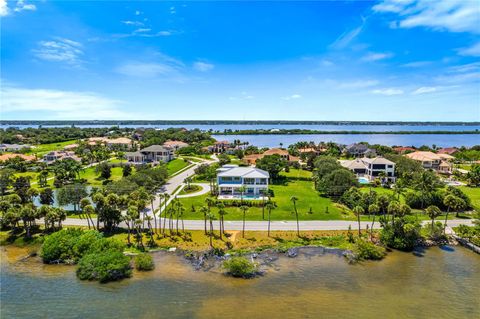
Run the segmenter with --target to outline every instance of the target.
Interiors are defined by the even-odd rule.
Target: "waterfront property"
[[[366,145],[361,143],[352,143],[354,144],[347,145],[344,150],[344,153],[354,157],[358,157],[375,156],[376,154],[375,150],[371,149]]]
[[[43,156],[43,160],[42,161],[47,164],[51,164],[59,160],[68,159],[72,159],[78,162],[82,160],[77,156],[76,156],[74,152],[70,151],[52,151]]]
[[[5,152],[9,151],[10,152],[17,152],[21,150],[30,149],[31,147],[30,145],[24,144],[0,144],[0,152]]]
[[[269,173],[260,169],[252,167],[240,167],[236,165],[225,165],[217,170],[217,183],[219,198],[222,199],[231,199],[240,198],[243,194],[245,198],[252,199],[262,199],[267,196],[268,187]]]
[[[425,169],[431,169],[444,174],[452,174],[453,165],[449,162],[455,158],[448,154],[437,154],[432,152],[426,151],[418,151],[411,153],[405,155],[405,156],[416,161],[420,162]]]
[[[354,172],[357,176],[365,178],[371,181],[383,175],[382,178],[384,181],[395,182],[395,163],[389,160],[382,157],[378,157],[370,158],[365,157],[363,158],[359,158],[352,160],[340,160],[340,164],[344,167]]]
[[[145,164],[150,163],[157,164],[161,162],[166,163],[170,161],[174,158],[174,153],[172,148],[166,147],[159,145],[152,145],[150,146],[135,152],[129,152],[125,153],[125,157],[129,163],[138,164]]]
[[[170,140],[169,140],[164,143],[163,142],[163,146],[168,148],[172,148],[175,150],[182,149],[180,148],[188,147],[189,145],[189,144],[182,141]]]
[[[257,160],[269,155],[278,155],[283,159],[284,159],[289,162],[297,162],[299,161],[299,157],[294,156],[290,155],[288,151],[284,149],[278,148],[273,148],[268,150],[261,154],[253,154],[245,156],[242,160],[245,164],[251,165],[255,165],[255,164]]]
[[[102,144],[111,149],[115,149],[128,150],[132,149],[135,145],[135,144],[130,138],[122,137],[112,139],[103,137],[93,137],[88,139],[88,143],[92,145],[98,144]]]

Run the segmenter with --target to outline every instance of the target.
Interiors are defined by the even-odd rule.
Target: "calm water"
[[[348,265],[342,257],[330,254],[321,256],[301,254],[296,259],[280,258],[275,268],[269,268],[266,276],[253,280],[231,279],[214,270],[209,272],[196,271],[182,259],[168,253],[156,254],[155,259],[157,267],[153,272],[141,274],[135,273],[134,278],[115,283],[103,285],[92,282],[82,282],[76,279],[73,267],[44,265],[37,260],[16,261],[27,252],[12,251],[2,252],[1,290],[1,318],[233,318],[468,318],[480,318],[480,256],[460,247],[448,248],[432,248],[422,254],[417,254],[393,252],[382,262],[368,262],[357,265]]]
[[[306,134],[304,135],[213,135],[218,140],[225,140],[230,141],[237,140],[246,141],[253,145],[260,147],[278,147],[281,142],[285,146],[301,141],[312,141],[316,143],[323,142],[334,142],[342,144],[348,144],[360,142],[367,142],[371,144],[379,144],[391,146],[395,145],[408,146],[413,146],[418,147],[424,145],[432,146],[434,144],[441,147],[464,146],[469,147],[480,144],[480,135],[476,134],[460,134],[456,135],[438,134],[407,134],[403,135],[383,134]]]
[[[221,124],[202,125],[198,124],[188,124],[178,125],[171,124],[167,125],[119,125],[123,127],[135,128],[140,126],[146,128],[154,128],[163,129],[173,127],[178,127],[190,129],[197,128],[204,131],[217,131],[221,132],[225,130],[248,130],[263,129],[267,130],[272,129],[304,129],[328,131],[463,131],[480,130],[480,125],[369,125],[347,124],[324,124],[326,125],[314,124],[310,125],[304,124]],[[93,128],[108,127],[112,125],[75,125],[81,128]],[[15,125],[15,127],[23,128],[32,127],[38,127],[38,125]],[[54,126],[43,125],[43,127],[67,127],[71,125],[52,125]],[[0,128],[5,129],[12,125],[0,124]]]

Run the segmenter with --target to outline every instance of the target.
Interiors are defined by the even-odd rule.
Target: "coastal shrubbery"
[[[131,273],[130,258],[124,255],[123,252],[125,245],[119,240],[104,238],[102,234],[94,230],[84,231],[80,229],[69,228],[56,232],[46,237],[41,251],[41,257],[45,263],[69,263],[74,264],[78,263],[77,275],[80,279],[97,280],[104,282],[129,277]]]
[[[386,250],[384,247],[375,245],[375,244],[362,238],[358,238],[354,245],[353,252],[355,253],[357,260],[379,260],[384,258],[386,254]]]
[[[152,256],[146,253],[141,253],[143,254],[138,254],[134,259],[135,269],[141,271],[149,271],[154,269],[155,267]]]
[[[417,242],[421,237],[420,231],[421,229],[421,224],[412,216],[405,216],[403,217],[397,218],[392,222],[385,220],[381,221],[383,229],[380,232],[380,239],[382,243],[389,247],[405,251],[411,251],[416,246]]]
[[[256,272],[256,264],[243,257],[233,257],[224,261],[222,266],[226,270],[228,274],[234,277],[250,278],[254,276]]]

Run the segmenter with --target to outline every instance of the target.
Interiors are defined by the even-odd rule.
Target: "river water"
[[[318,255],[301,254],[296,258],[281,257],[264,277],[248,280],[227,278],[219,270],[207,271],[195,271],[183,258],[167,253],[155,254],[156,269],[152,272],[135,274],[132,278],[118,282],[106,284],[79,281],[76,277],[72,266],[44,265],[36,258],[18,261],[27,251],[2,247],[1,282],[1,318],[236,318],[466,318],[480,318],[480,256],[461,247],[432,248],[414,253],[391,252],[383,261],[348,265],[342,256],[332,254]]]

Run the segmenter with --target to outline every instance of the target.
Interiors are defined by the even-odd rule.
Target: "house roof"
[[[152,145],[140,150],[140,152],[162,152],[169,151],[172,149],[161,145]]]
[[[443,148],[438,150],[437,153],[438,154],[446,154],[451,155],[458,151],[458,149],[454,147],[449,147],[451,148]]]
[[[189,146],[189,144],[182,141],[169,140],[164,143],[163,146],[168,147],[184,147]]]
[[[228,141],[217,141],[213,144],[220,145],[229,145],[232,144]]]
[[[219,169],[218,176],[232,177],[261,178],[269,178],[269,173],[266,171],[253,167],[240,167],[232,165],[226,166],[228,167],[223,166],[223,167]]]
[[[126,157],[131,156],[143,156],[143,154],[141,152],[137,151],[135,152],[125,152],[125,155]]]
[[[397,147],[393,148],[394,151],[400,153],[410,151],[416,151],[416,149],[411,147]]]
[[[20,154],[2,154],[4,155],[0,155],[0,162],[17,157],[19,157],[25,160],[26,161],[33,161],[37,159],[35,158],[37,157],[28,155]]]
[[[264,152],[263,155],[274,155],[287,156],[289,155],[288,151],[283,149],[277,148],[273,148]]]
[[[441,160],[441,157],[438,155],[432,152],[426,151],[418,151],[404,155],[407,157],[414,160],[421,161],[426,161]]]
[[[120,138],[110,139],[106,139],[105,142],[111,144],[131,144],[132,140],[130,138],[122,137],[118,137]]]
[[[388,165],[395,165],[395,163],[387,159],[382,157],[368,158],[365,157],[365,158],[360,159],[365,163],[373,164]]]
[[[15,149],[29,148],[32,146],[25,144],[0,144],[0,147],[4,148]]]
[[[299,151],[297,152],[302,153],[314,153],[318,151],[314,148],[301,148],[297,150]]]
[[[364,144],[356,143],[352,143],[354,144],[351,144],[347,146],[346,147],[347,150],[362,150],[366,151],[368,148],[368,146]]]
[[[346,168],[351,170],[358,169],[366,169],[366,165],[359,159],[354,159],[356,160],[340,160],[340,165],[341,165]]]

